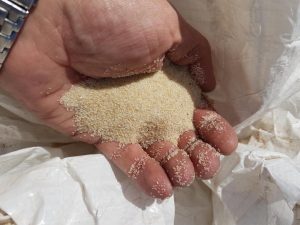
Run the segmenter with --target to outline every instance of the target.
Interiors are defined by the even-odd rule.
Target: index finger
[[[122,171],[129,177],[133,180],[149,195],[156,198],[164,199],[172,195],[172,186],[167,175],[163,169],[158,162],[153,159],[144,151],[140,145],[136,144],[129,144],[125,145],[115,142],[105,142],[97,144],[96,143],[96,147]]]

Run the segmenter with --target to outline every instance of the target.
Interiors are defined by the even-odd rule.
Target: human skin
[[[157,142],[145,150],[138,144],[123,145],[115,142],[103,143],[99,137],[93,137],[87,134],[77,133],[73,118],[74,114],[66,109],[59,103],[59,99],[74,84],[83,79],[83,75],[95,78],[108,77],[114,77],[158,70],[162,65],[162,57],[166,56],[175,64],[188,66],[192,75],[203,91],[210,91],[215,87],[211,58],[211,52],[208,41],[182,19],[166,0],[133,0],[129,1],[117,0],[40,0],[37,6],[27,20],[0,73],[0,87],[19,101],[47,125],[73,138],[93,145],[125,173],[129,173],[134,166],[139,167],[139,172],[131,176],[140,187],[148,194],[154,197],[164,199],[172,194],[173,186],[187,186],[191,184],[195,175],[203,179],[209,179],[215,174],[219,167],[219,157],[216,151],[228,155],[237,147],[237,138],[231,126],[222,118],[218,115],[218,122],[225,126],[222,132],[213,129],[208,132],[199,125],[205,116],[213,112],[203,109],[195,110],[194,120],[196,131],[189,131],[183,134],[179,139],[178,147],[185,150],[189,144],[200,138],[208,144],[199,141],[192,153],[188,155],[182,150],[169,160],[165,160],[167,155],[174,146],[168,142]],[[204,164],[197,159],[197,153],[207,152]],[[114,157],[118,153],[122,157]]]

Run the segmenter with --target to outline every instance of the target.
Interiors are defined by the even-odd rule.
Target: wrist
[[[6,71],[13,73],[20,74],[24,73],[24,68],[28,68],[28,63],[33,64],[39,61],[38,55],[41,53],[51,57],[59,59],[65,55],[63,51],[59,52],[57,51],[58,47],[57,47],[62,39],[59,25],[61,22],[62,12],[58,1],[54,0],[39,0],[35,7],[33,8],[24,22],[22,27],[17,36],[17,38],[14,43],[11,47],[8,55],[1,70],[1,74]],[[15,0],[9,0],[12,1],[17,1]],[[24,1],[29,1],[27,0],[21,0]]]
[[[12,47],[0,72],[0,87],[16,98],[23,101],[30,92],[31,90],[27,88],[33,86],[37,86],[42,82],[46,82],[43,79],[43,75],[47,73],[56,73],[53,69],[57,62],[61,64],[67,60],[67,58],[63,47],[59,23],[62,19],[62,13],[59,3],[58,5],[59,0],[39,0],[37,5],[32,12],[27,18],[22,29],[19,34],[17,39]]]
[[[0,0],[0,57],[0,68],[1,68],[15,41],[17,37],[21,30],[26,18],[35,4],[37,0]]]

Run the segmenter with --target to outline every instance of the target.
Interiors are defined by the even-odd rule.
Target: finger
[[[129,177],[137,182],[142,189],[149,195],[156,198],[164,199],[172,195],[172,186],[166,174],[163,169],[158,162],[151,158],[149,156],[141,147],[140,145],[136,144],[123,145],[119,143],[113,142],[107,142],[95,145],[99,150]]]
[[[189,186],[194,180],[195,175],[193,165],[188,156],[183,150],[179,149],[175,146],[168,142],[156,142],[149,147],[146,151],[150,156],[160,163],[167,173],[173,185],[183,187]]]
[[[163,63],[165,56],[163,55],[148,63],[140,65],[124,64],[121,63],[109,66],[108,66],[101,72],[101,76],[100,77],[125,77],[140,74],[151,73],[155,72],[159,70],[163,67]],[[99,73],[96,75],[88,75],[91,77],[95,77],[95,78],[99,77],[99,74]]]
[[[153,73],[159,70],[163,67],[164,56],[160,57],[151,62],[140,67],[128,69],[125,65],[120,65],[109,67],[104,73],[105,76],[110,77],[123,77],[135,75],[140,74]]]
[[[194,124],[202,140],[208,143],[212,146],[218,151],[222,154],[227,155],[231,154],[235,150],[237,146],[238,142],[237,136],[234,130],[227,121],[214,111],[203,109],[197,109],[194,113]]]
[[[220,154],[210,145],[206,143],[199,139],[194,131],[188,131],[186,132],[180,136],[179,140],[178,147],[183,149],[189,154],[190,158],[193,163],[195,170],[196,176],[202,179],[210,179],[216,174],[220,167]]]
[[[167,55],[172,62],[179,65],[188,65],[189,67],[190,73],[202,90],[206,92],[211,91],[215,88],[216,82],[214,76],[213,69],[211,48],[207,39],[203,36],[196,30],[187,23],[180,17],[181,38],[180,42],[175,44],[169,51]]]

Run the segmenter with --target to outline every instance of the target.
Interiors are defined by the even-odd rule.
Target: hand
[[[40,0],[37,7],[29,17],[0,74],[0,86],[23,104],[49,126],[78,140],[93,144],[119,167],[123,171],[130,174],[145,191],[155,197],[164,198],[172,194],[172,186],[185,186],[192,182],[195,173],[203,178],[209,178],[215,173],[219,165],[219,159],[213,146],[222,153],[229,154],[235,149],[237,142],[236,137],[231,127],[219,116],[216,122],[225,124],[226,129],[220,132],[213,127],[208,133],[202,126],[198,126],[209,111],[199,109],[195,114],[195,122],[202,139],[212,145],[201,142],[194,143],[197,135],[193,132],[184,134],[179,143],[179,147],[189,149],[191,154],[191,159],[181,150],[176,156],[164,164],[158,163],[173,146],[166,142],[154,144],[146,151],[157,160],[147,160],[143,163],[150,156],[137,144],[122,146],[117,143],[101,143],[99,138],[76,133],[73,118],[73,113],[66,111],[64,107],[59,104],[58,99],[75,83],[82,79],[81,74],[93,77],[103,77],[127,75],[158,70],[162,65],[162,58],[167,51],[169,58],[175,63],[182,65],[188,65],[191,73],[202,89],[208,91],[213,89],[215,85],[212,68],[210,48],[206,39],[186,23],[165,0],[133,0],[129,1],[115,0],[92,0],[88,1],[78,0]],[[116,153],[124,154],[122,158],[115,157]],[[201,152],[206,152],[200,161],[199,156]],[[134,173],[135,167],[139,167],[143,169]],[[193,145],[187,148],[193,141]]]

